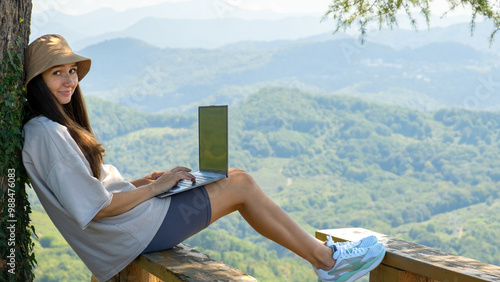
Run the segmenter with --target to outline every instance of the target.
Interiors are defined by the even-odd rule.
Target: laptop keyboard
[[[179,181],[177,186],[174,187],[169,191],[156,196],[159,198],[163,198],[176,193],[187,190],[197,187],[202,186],[208,183],[211,183],[219,179],[226,177],[228,175],[208,172],[204,172],[196,171],[191,174],[196,178],[195,182],[187,180],[183,180]]]
[[[186,187],[192,186],[198,183],[200,183],[211,180],[211,179],[215,178],[208,175],[203,175],[200,173],[193,173],[193,174],[196,178],[195,182],[194,182],[187,180],[181,180],[175,188]]]

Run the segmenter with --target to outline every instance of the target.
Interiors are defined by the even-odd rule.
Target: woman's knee
[[[243,170],[239,169],[231,169],[229,173],[228,177],[220,181],[207,185],[207,190],[212,199],[221,195],[225,198],[229,197],[236,202],[243,202],[245,198],[249,197],[253,193],[260,190],[260,187],[256,183],[252,176]]]
[[[257,195],[256,191],[260,189],[254,180],[252,176],[240,169],[239,171],[230,173],[228,177],[222,180],[206,185],[212,207],[213,216],[213,220],[215,220],[221,216],[240,209],[240,207],[244,204],[246,200],[253,198]]]
[[[256,192],[254,191],[260,191],[260,188],[252,176],[243,170],[237,170],[230,174],[229,177],[231,189],[235,189],[240,193],[244,193],[244,194]]]
[[[212,194],[229,193],[235,192],[241,187],[249,185],[248,184],[253,182],[253,178],[247,173],[241,169],[229,169],[228,173],[228,177],[211,184],[208,184],[207,187],[211,190],[215,190]]]
[[[246,173],[246,171],[242,169],[238,168],[232,168],[228,170],[229,175],[230,174],[235,173]]]

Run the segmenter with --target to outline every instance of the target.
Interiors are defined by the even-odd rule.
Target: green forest
[[[271,87],[260,89],[229,108],[230,166],[244,169],[253,175],[264,191],[312,235],[318,229],[360,227],[500,266],[500,202],[499,198],[500,164],[500,113],[450,108],[427,112],[373,102],[353,97],[313,94],[291,88]],[[87,106],[94,131],[106,149],[105,162],[115,165],[127,179],[139,178],[154,170],[165,170],[180,165],[197,169],[197,119],[195,114],[153,114],[140,112],[94,97],[87,97]],[[237,214],[231,214],[185,242],[191,246],[245,272],[261,281],[312,281],[315,276],[309,264],[278,245],[260,236]],[[67,245],[45,215],[33,192],[29,188],[33,207],[33,224],[37,232],[35,252],[38,262],[36,281],[66,281],[70,273],[73,280],[89,281],[90,273]]]

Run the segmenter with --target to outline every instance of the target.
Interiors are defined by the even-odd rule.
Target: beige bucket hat
[[[25,55],[25,63],[26,79],[25,86],[35,77],[50,68],[58,65],[62,65],[70,63],[77,63],[77,72],[79,81],[81,81],[89,71],[91,66],[91,59],[75,54],[70,47],[65,38],[60,35],[54,34],[50,34],[42,36],[35,40],[26,48]]]

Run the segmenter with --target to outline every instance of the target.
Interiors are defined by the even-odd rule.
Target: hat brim
[[[47,70],[56,66],[68,64],[72,63],[76,63],[77,67],[78,81],[81,81],[87,74],[90,70],[91,66],[91,59],[78,55],[74,53],[69,53],[66,55],[62,55],[60,54],[48,60],[45,60],[45,64],[43,66],[37,67],[38,71],[34,73],[27,74],[25,86],[35,77],[41,74]]]

